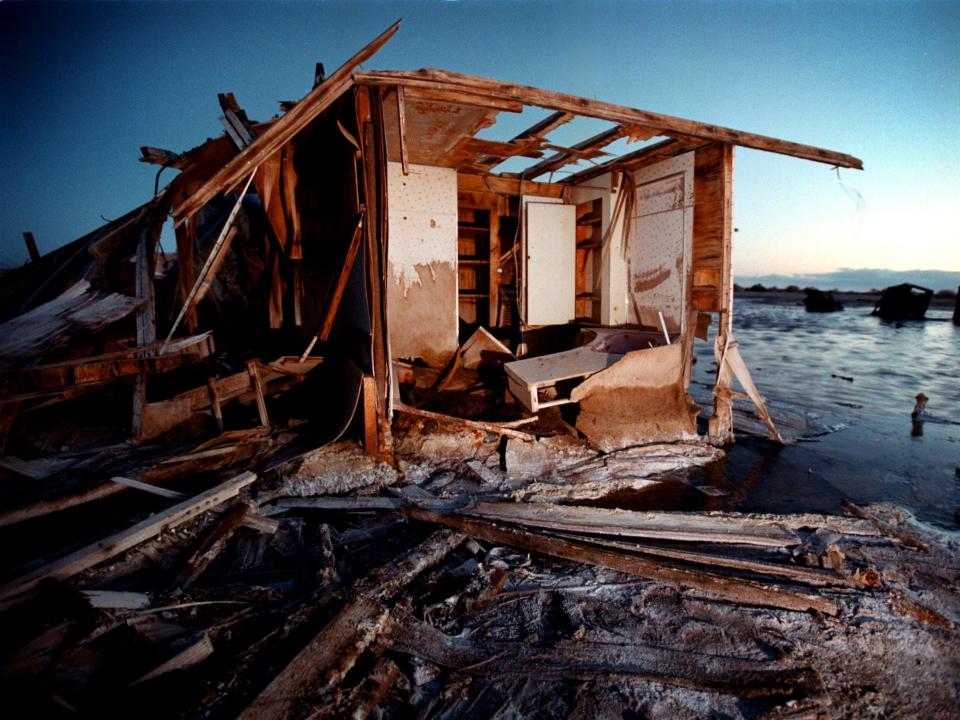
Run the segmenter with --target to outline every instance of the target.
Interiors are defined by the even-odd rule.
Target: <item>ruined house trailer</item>
[[[501,364],[510,392],[530,414],[555,405],[577,404],[576,427],[596,449],[607,450],[648,442],[697,438],[696,407],[687,396],[694,342],[714,323],[718,371],[708,439],[719,446],[732,440],[732,378],[737,376],[778,439],[733,339],[731,259],[734,153],[738,145],[848,168],[862,168],[861,160],[841,153],[565,94],[439,70],[377,72],[358,69],[396,32],[396,24],[327,78],[318,72],[316,87],[301,100],[282,103],[284,115],[261,124],[248,119],[231,93],[220,96],[225,134],[183,154],[145,146],[142,160],[180,173],[145,206],[4,278],[9,314],[32,326],[73,291],[77,302],[106,302],[102,291],[114,290],[112,315],[80,329],[99,332],[110,323],[136,335],[115,358],[101,343],[94,385],[124,378],[134,386],[133,436],[142,442],[204,417],[224,429],[222,406],[237,396],[255,404],[261,425],[271,425],[267,400],[318,369],[337,381],[324,412],[345,429],[356,412],[363,417],[365,445],[388,451],[393,412],[406,409],[399,389],[418,377],[410,368],[451,369],[493,357]],[[54,362],[56,378],[16,379],[3,405],[42,398],[68,400],[81,392],[79,380]],[[167,390],[160,376],[174,366],[203,364],[215,352],[247,358],[190,389]],[[503,115],[526,110],[541,117],[532,126],[506,141],[479,137]],[[550,141],[553,131],[586,118],[606,128],[568,147]],[[51,344],[42,338],[7,353],[6,364],[14,367],[68,342],[62,336]],[[178,244],[170,266],[156,252],[161,226],[172,216]],[[638,146],[618,155],[606,150],[620,139]],[[77,291],[76,281],[92,284],[87,294]]]

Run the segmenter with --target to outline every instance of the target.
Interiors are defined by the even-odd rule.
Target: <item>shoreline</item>
[[[740,290],[734,289],[734,299],[745,299],[778,304],[793,304],[802,305],[806,294],[802,291],[793,291],[774,288],[762,291],[744,289]],[[832,293],[834,298],[845,306],[873,306],[880,300],[881,294],[877,293],[849,291],[823,291]],[[931,300],[929,309],[942,310],[953,310],[955,303],[955,298],[940,297],[934,296]]]

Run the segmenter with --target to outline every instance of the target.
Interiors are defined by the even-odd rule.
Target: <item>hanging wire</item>
[[[863,211],[865,204],[865,200],[861,192],[855,187],[845,182],[841,179],[839,167],[834,167],[837,181],[844,193],[854,201],[857,213]]]

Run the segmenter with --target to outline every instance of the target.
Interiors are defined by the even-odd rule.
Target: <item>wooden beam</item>
[[[460,530],[480,540],[507,545],[548,556],[606,568],[640,577],[656,580],[694,589],[718,599],[734,603],[786,609],[802,612],[813,609],[832,615],[837,615],[838,607],[835,601],[814,593],[804,593],[752,581],[670,565],[646,557],[610,550],[583,542],[575,542],[458,515],[446,514],[410,505],[402,508],[403,514],[414,520],[433,523]]]
[[[523,177],[533,179],[539,176],[559,169],[581,157],[583,153],[601,148],[624,136],[624,128],[616,126],[565,149],[535,165],[522,171]]]
[[[289,716],[299,699],[308,694],[319,697],[337,685],[355,664],[361,653],[390,628],[392,621],[389,611],[383,604],[407,586],[422,572],[438,564],[466,538],[462,534],[436,533],[402,557],[378,568],[352,585],[350,592],[352,599],[340,611],[280,672],[240,715],[238,720],[265,720]]]
[[[684,143],[671,138],[642,148],[622,156],[613,158],[601,164],[583,170],[560,181],[563,185],[575,185],[615,170],[635,170],[647,165],[694,150],[704,145],[704,141],[696,140],[692,143]]]
[[[30,262],[36,262],[41,258],[32,232],[26,231],[23,234],[24,241],[28,251]]]
[[[378,455],[377,425],[377,401],[376,380],[371,376],[364,376],[362,380],[363,421],[364,435],[364,448],[369,455]]]
[[[362,210],[359,215],[335,285],[329,301],[325,310],[319,331],[311,340],[300,357],[301,362],[305,361],[318,341],[326,342],[332,330],[334,322],[355,262],[363,236],[364,214]]]
[[[571,113],[562,111],[556,111],[515,136],[510,142],[517,142],[534,137],[544,137],[557,128],[573,119],[575,115]]]
[[[247,370],[255,396],[256,403],[261,427],[270,428],[270,423],[265,402],[263,387],[257,365],[256,360],[249,360],[246,366]]]
[[[405,92],[405,88],[399,85],[395,90],[397,104],[398,120],[398,128],[400,152],[402,171],[404,176],[409,175],[409,168],[408,149],[406,139]]]
[[[654,129],[662,133],[673,132],[801,158],[840,167],[864,169],[860,159],[843,153],[748,132],[556,92],[447,71],[432,69],[418,71],[370,72],[355,73],[357,83],[394,85],[400,83],[418,87],[431,87],[457,91],[466,91],[495,98],[518,101],[530,105]]]
[[[176,225],[180,225],[218,194],[234,186],[308,125],[353,85],[352,73],[357,67],[375,54],[398,30],[400,22],[399,20],[346,62],[321,84],[315,88],[285,115],[267,129],[245,149],[205,182],[186,199],[172,210]]]
[[[16,602],[43,581],[52,579],[63,580],[94,566],[195,517],[238,495],[243,489],[254,482],[258,476],[251,472],[244,472],[234,478],[154,515],[123,531],[103,539],[53,562],[43,566],[0,587],[0,601],[7,605],[9,601]]]
[[[227,512],[222,520],[203,540],[188,560],[177,578],[176,583],[179,587],[184,589],[188,588],[199,578],[222,551],[226,544],[242,524],[244,519],[250,510],[249,506],[244,503],[240,502]]]
[[[409,99],[443,103],[464,105],[517,113],[521,112],[524,105],[520,102],[500,100],[486,96],[463,91],[455,91],[447,89],[439,89],[428,87],[407,87]]]
[[[567,186],[554,183],[545,183],[509,178],[488,174],[457,173],[458,192],[477,192],[507,195],[534,195],[553,198],[562,198]]]
[[[394,407],[399,413],[417,416],[442,422],[450,422],[463,425],[470,428],[504,436],[523,441],[532,441],[536,439],[534,435],[514,430],[501,424],[471,420],[398,404]]]

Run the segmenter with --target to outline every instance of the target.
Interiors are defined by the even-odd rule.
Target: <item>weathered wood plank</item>
[[[337,685],[355,663],[360,654],[378,637],[389,631],[392,622],[389,611],[383,604],[405,587],[422,572],[438,563],[465,539],[463,534],[442,532],[435,534],[398,560],[383,566],[353,584],[352,592],[353,598],[270,683],[239,716],[239,720],[264,720],[288,716],[298,699],[305,694],[320,695]]]
[[[698,653],[637,643],[618,643],[583,640],[561,640],[548,646],[523,642],[485,641],[481,644],[468,637],[452,637],[407,614],[395,622],[390,641],[395,649],[456,671],[477,676],[506,674],[542,677],[593,677],[611,675],[631,675],[669,684],[709,691],[721,691],[741,697],[806,694],[820,685],[816,673],[809,668],[747,658]]]
[[[110,536],[39,568],[0,587],[0,602],[17,601],[43,581],[50,579],[66,579],[117,555],[161,533],[166,529],[177,526],[239,494],[241,490],[254,482],[257,476],[251,472],[244,472],[236,477],[152,516],[123,531]]]
[[[436,512],[414,506],[404,506],[401,512],[411,519],[439,524],[465,532],[478,539],[500,543],[557,558],[604,567],[629,574],[690,588],[717,599],[734,603],[801,611],[814,609],[835,616],[839,608],[834,600],[815,594],[797,592],[766,584],[668,565],[651,559],[541,535],[512,527],[496,525],[489,521],[470,518],[460,514],[453,515]]]

